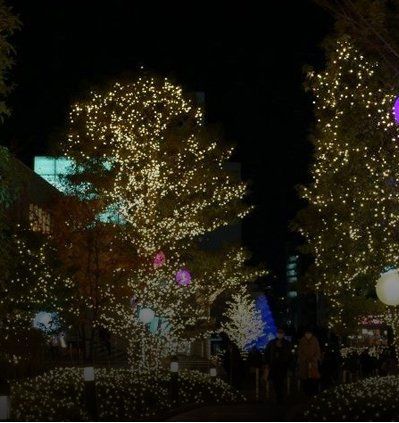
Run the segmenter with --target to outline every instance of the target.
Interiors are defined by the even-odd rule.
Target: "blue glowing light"
[[[268,343],[276,337],[277,331],[275,324],[267,299],[265,295],[260,295],[256,300],[256,307],[261,313],[262,321],[265,323],[264,328],[264,332],[262,336],[256,341],[256,348],[262,350],[266,347]]]

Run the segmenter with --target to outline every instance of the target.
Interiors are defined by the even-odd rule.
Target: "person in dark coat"
[[[268,370],[268,376],[271,382],[275,392],[276,400],[279,404],[283,401],[286,395],[286,387],[287,373],[292,359],[291,346],[290,342],[284,338],[284,330],[280,327],[277,332],[277,337],[273,340],[269,342],[265,351],[265,363]]]

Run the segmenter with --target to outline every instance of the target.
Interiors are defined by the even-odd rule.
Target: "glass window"
[[[34,204],[29,204],[29,221],[32,231],[36,232],[40,232],[44,234],[50,233],[51,223],[50,214],[38,206]]]

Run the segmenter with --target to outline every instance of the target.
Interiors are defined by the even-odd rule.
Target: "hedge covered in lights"
[[[397,401],[399,394],[399,376],[387,376],[385,377],[378,377],[368,378],[356,383],[341,385],[332,389],[325,391],[314,399],[305,413],[305,419],[309,421],[397,421],[399,417],[399,405]]]
[[[170,395],[170,374],[167,372],[159,374],[152,373],[140,374],[129,369],[96,369],[96,391],[99,420],[131,420],[158,415],[174,408],[177,404],[172,401]],[[40,376],[22,381],[13,385],[11,394],[12,408],[12,419],[36,421],[45,420],[89,420],[84,404],[84,385],[81,368],[59,368],[48,372]],[[199,372],[182,370],[179,374],[179,406],[190,404],[196,405],[218,403],[227,403],[245,400],[242,396],[221,380]]]

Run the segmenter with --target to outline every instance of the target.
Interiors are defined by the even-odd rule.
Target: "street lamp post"
[[[10,399],[9,395],[0,395],[0,421],[6,421],[10,419]]]
[[[89,418],[93,421],[97,420],[97,407],[96,400],[95,377],[95,372],[94,367],[84,367],[83,371],[84,389],[84,397],[86,409],[88,413]]]
[[[170,365],[170,388],[171,400],[178,406],[179,401],[178,392],[178,379],[179,365],[178,360],[176,356],[173,356]]]
[[[145,362],[146,358],[145,353],[145,348],[144,329],[145,325],[149,324],[155,317],[155,314],[153,310],[149,308],[142,308],[139,313],[139,319],[143,324],[143,332],[141,338],[141,347],[142,361],[143,369],[145,366]]]
[[[10,414],[11,410],[10,403],[10,386],[6,379],[0,378],[0,421],[5,421],[10,419]]]

